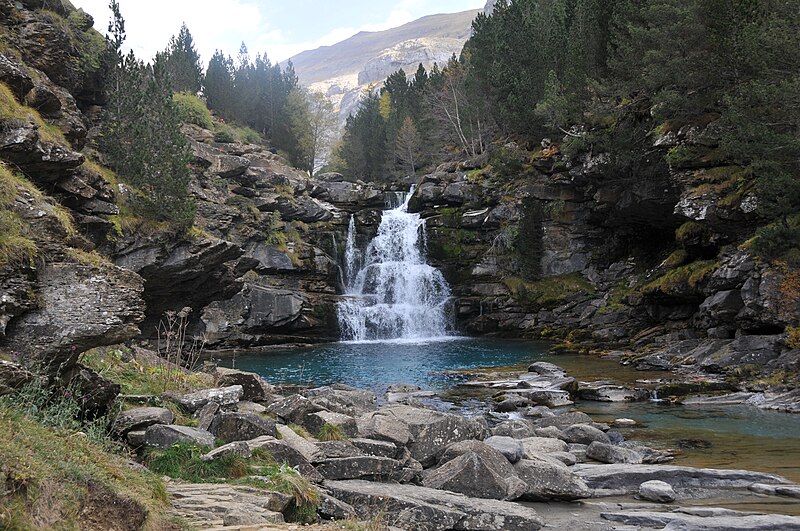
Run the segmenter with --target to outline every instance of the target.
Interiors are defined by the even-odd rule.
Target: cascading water
[[[408,213],[408,203],[414,188],[396,205],[390,203],[389,210],[384,211],[377,234],[361,257],[356,249],[354,220],[351,219],[345,254],[345,266],[347,284],[344,300],[337,305],[337,313],[342,332],[342,339],[349,341],[390,340],[426,340],[447,336],[450,330],[449,310],[451,293],[447,282],[439,271],[425,262],[424,244],[425,222],[418,214]]]

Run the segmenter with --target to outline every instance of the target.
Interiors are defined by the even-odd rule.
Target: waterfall
[[[350,219],[348,228],[345,251],[344,260],[345,281],[344,285],[349,290],[353,283],[355,274],[359,265],[360,255],[356,243],[356,235],[355,216],[353,215]]]
[[[447,336],[451,328],[449,319],[450,289],[441,272],[425,262],[425,222],[418,214],[408,213],[408,204],[414,187],[408,194],[395,200],[389,199],[390,209],[384,211],[377,234],[361,257],[355,246],[355,224],[351,217],[345,259],[345,269],[348,273],[346,294],[343,301],[337,305],[337,313],[344,340],[358,341],[381,340],[423,340]]]

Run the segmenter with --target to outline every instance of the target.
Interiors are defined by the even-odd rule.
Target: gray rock
[[[352,506],[337,499],[321,491],[320,496],[320,504],[317,510],[317,512],[322,519],[344,520],[354,518],[356,515],[356,511]]]
[[[295,394],[277,402],[270,404],[267,409],[269,413],[275,414],[286,423],[294,422],[299,424],[307,415],[324,409],[302,395]]]
[[[246,441],[252,452],[259,450],[264,451],[269,453],[277,463],[285,463],[296,470],[308,480],[319,484],[323,479],[321,475],[301,453],[282,441],[269,436],[263,436],[252,440]]]
[[[284,523],[284,518],[281,513],[253,507],[243,508],[234,507],[230,509],[223,515],[222,520],[223,525],[227,527],[240,526],[258,526],[268,524],[279,524]]]
[[[325,454],[316,447],[312,442],[305,439],[298,434],[288,426],[287,425],[276,425],[276,431],[280,434],[282,442],[300,453],[311,463],[319,462],[325,458]]]
[[[121,412],[116,418],[112,426],[112,432],[118,436],[123,436],[133,430],[141,430],[149,426],[156,424],[172,424],[175,418],[173,412],[165,408],[153,407],[143,407],[128,410]]]
[[[512,464],[516,463],[524,456],[525,450],[523,444],[519,441],[513,438],[504,436],[493,436],[484,440],[484,443],[500,452]]]
[[[640,464],[643,462],[642,455],[634,450],[596,441],[588,445],[586,452],[586,456],[591,459],[604,463],[617,463]]]
[[[0,396],[11,393],[33,380],[34,376],[31,372],[14,363],[3,360],[0,360]]]
[[[669,465],[625,464],[578,464],[573,467],[574,473],[586,481],[587,485],[601,495],[636,494],[642,483],[652,480],[661,480],[667,482],[674,488],[696,488],[700,489],[737,488],[745,489],[754,483],[785,485],[789,482],[780,476],[753,471],[699,468]]]
[[[402,453],[394,443],[378,440],[363,438],[352,438],[349,442],[355,447],[366,455],[384,457],[395,459]]]
[[[566,440],[566,436],[564,434],[562,430],[555,426],[549,426],[542,428],[536,428],[533,436],[550,438],[554,438],[562,440]]]
[[[246,401],[240,401],[234,406],[236,412],[242,413],[263,414],[267,413],[267,408],[260,404],[254,402]]]
[[[203,447],[213,447],[215,442],[214,436],[208,431],[182,426],[157,424],[148,427],[145,432],[144,441],[145,446],[163,449],[166,449],[176,443],[188,443]]]
[[[548,452],[545,456],[551,459],[555,459],[568,466],[576,465],[577,460],[575,455],[569,452]]]
[[[356,422],[354,418],[347,415],[325,411],[319,411],[307,415],[303,420],[302,425],[313,434],[319,434],[325,425],[334,426],[340,428],[347,437],[354,437],[358,435],[358,430]]]
[[[650,480],[641,484],[638,491],[638,496],[643,499],[654,502],[661,503],[670,503],[676,500],[676,494],[671,485],[663,481],[657,480]]]
[[[539,460],[531,460],[523,459],[513,466],[518,477],[525,482],[526,486],[522,499],[533,501],[560,500],[572,500],[591,497],[591,492],[585,482],[571,472],[565,465]]]
[[[649,390],[635,388],[633,389],[618,385],[608,384],[600,384],[592,383],[590,384],[582,384],[577,394],[580,399],[593,401],[608,402],[620,402],[641,401],[649,399]]]
[[[315,442],[314,446],[323,454],[324,458],[329,459],[355,457],[366,455],[362,451],[355,446],[349,441],[326,441],[324,442]]]
[[[206,461],[211,461],[229,455],[236,455],[246,459],[252,457],[252,452],[246,441],[235,441],[216,448],[201,456],[201,460]]]
[[[531,437],[529,438],[521,439],[520,441],[524,449],[525,455],[540,454],[544,454],[552,452],[563,452],[567,451],[567,443],[559,439],[540,437]]]
[[[139,448],[145,445],[145,438],[146,430],[131,430],[126,435],[126,441],[129,446],[135,449]]]
[[[261,436],[270,436],[274,437],[276,434],[276,425],[275,421],[255,414],[249,413],[221,412],[216,415],[209,429],[210,432],[226,443],[237,441],[245,441],[255,439]]]
[[[732,511],[721,511],[704,516],[693,515],[683,511],[659,512],[649,511],[613,512],[601,513],[602,518],[611,521],[642,528],[656,528],[668,531],[795,531],[800,530],[800,518],[796,517],[780,515],[757,515]]]
[[[401,423],[405,425],[413,438],[408,444],[411,455],[424,466],[429,466],[434,463],[436,454],[443,448],[454,442],[473,439],[483,439],[487,434],[487,429],[476,421],[455,415],[434,411],[414,408],[408,406],[394,405],[382,409],[380,413],[389,417],[392,421]]]
[[[542,521],[533,509],[514,503],[469,497],[444,491],[409,485],[391,485],[362,481],[328,481],[326,486],[334,497],[351,505],[361,518],[371,518],[375,507],[381,507],[389,525],[419,531],[443,531],[455,529],[493,531],[537,531],[542,525]]]
[[[542,427],[555,426],[563,430],[568,427],[577,424],[591,424],[593,421],[590,416],[582,412],[576,412],[569,412],[541,418],[535,421],[538,427]]]
[[[269,396],[272,392],[272,387],[259,375],[255,373],[226,368],[220,368],[216,368],[218,384],[223,387],[238,385],[241,386],[243,391],[240,400],[257,401],[263,400]]]
[[[563,432],[567,442],[573,443],[586,444],[588,445],[595,441],[610,444],[610,439],[606,434],[600,430],[592,426],[584,424],[578,424],[576,425],[570,426],[563,430]]]
[[[373,392],[340,384],[335,385],[306,390],[303,394],[320,406],[329,411],[355,417],[375,410],[376,397]]]
[[[529,421],[523,420],[508,420],[501,423],[492,428],[492,434],[496,436],[504,436],[519,439],[535,436],[536,434],[534,426]]]
[[[556,377],[563,377],[567,376],[566,370],[554,364],[547,362],[533,362],[528,368],[528,372],[536,373],[543,376]]]
[[[390,458],[370,456],[359,456],[328,459],[324,460],[317,465],[317,469],[326,480],[365,479],[376,481],[388,481],[395,478],[402,466],[400,462]]]
[[[216,415],[220,408],[220,406],[217,402],[209,401],[192,415],[198,420],[198,427],[201,429],[208,430]]]
[[[488,445],[478,441],[464,441],[450,446],[444,453],[440,466],[424,471],[422,484],[426,487],[473,495],[480,498],[501,499],[516,499],[523,493],[525,487],[517,479],[513,468],[501,453]]]
[[[525,411],[525,416],[536,418],[553,417],[557,415],[547,406],[540,405],[529,408]]]
[[[243,389],[241,385],[227,386],[229,387],[207,389],[188,394],[180,397],[177,401],[182,407],[191,413],[196,411],[210,402],[214,402],[221,406],[226,406],[235,404],[240,400],[243,394]]]

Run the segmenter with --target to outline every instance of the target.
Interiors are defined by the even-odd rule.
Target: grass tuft
[[[528,282],[517,277],[507,277],[503,282],[517,301],[538,307],[552,308],[564,303],[568,298],[581,293],[591,294],[595,292],[595,288],[580,273],[549,277],[533,282]]]
[[[316,438],[322,441],[342,441],[350,439],[345,433],[341,426],[325,423],[319,431]]]

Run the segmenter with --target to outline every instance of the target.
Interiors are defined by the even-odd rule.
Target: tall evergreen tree
[[[154,62],[154,68],[162,68],[169,77],[169,85],[173,92],[189,92],[194,94],[200,91],[202,86],[202,68],[199,54],[195,48],[194,41],[188,28],[184,22],[176,36],[172,36],[165,51],[156,55]]]

